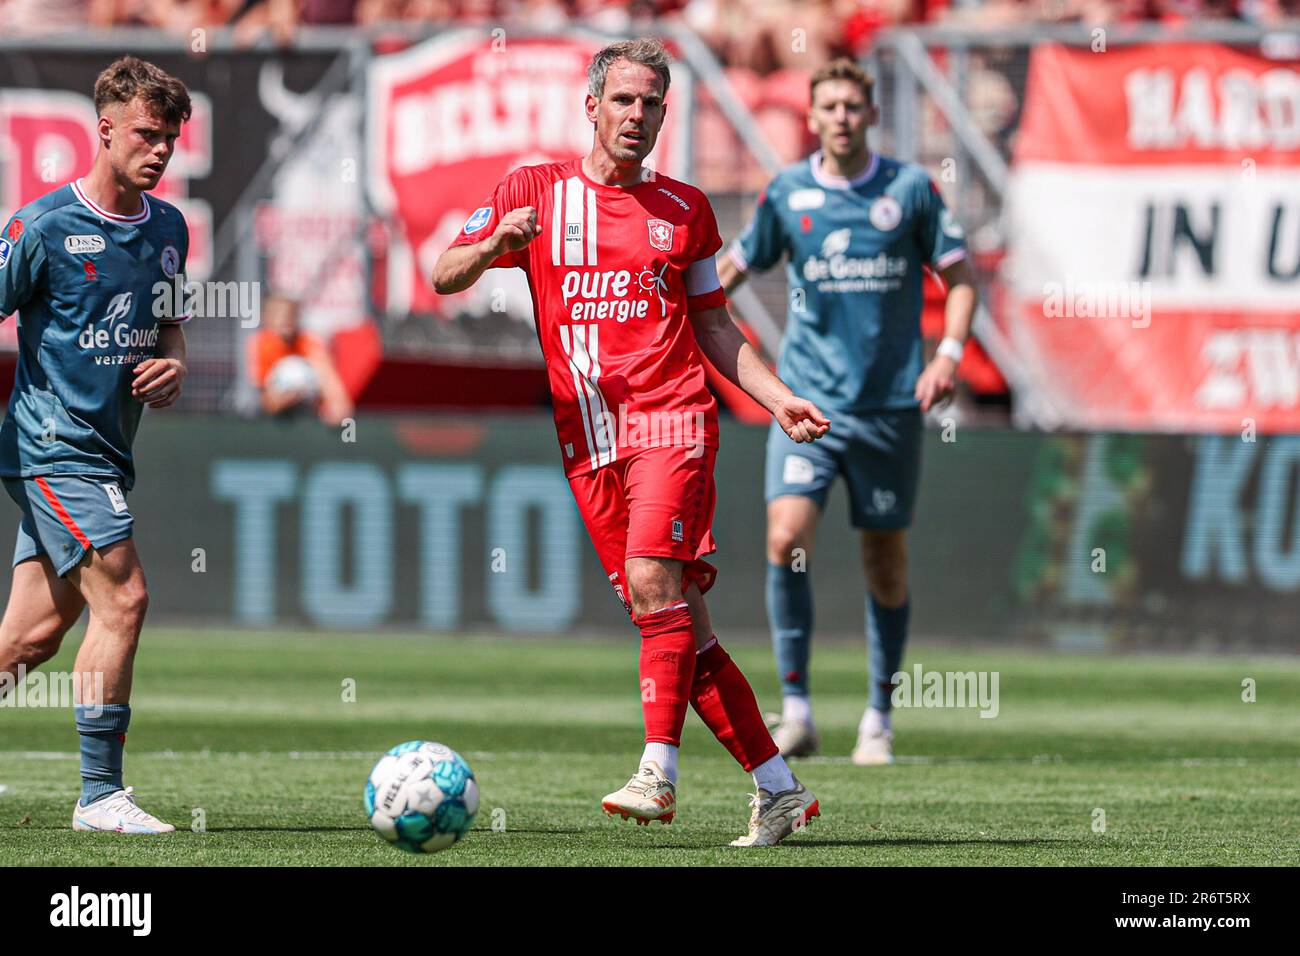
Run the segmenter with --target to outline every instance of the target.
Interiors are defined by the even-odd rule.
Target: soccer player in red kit
[[[831,426],[813,404],[795,396],[768,368],[728,317],[713,259],[722,244],[710,204],[701,190],[642,168],[664,120],[669,58],[659,41],[643,39],[612,44],[595,55],[590,66],[586,112],[595,129],[592,151],[584,158],[515,169],[475,211],[434,267],[434,287],[442,295],[470,287],[487,268],[522,267],[528,276],[539,339],[548,370],[561,455],[575,499],[608,578],[642,635],[640,667],[646,745],[639,768],[627,785],[603,798],[604,811],[645,823],[674,817],[679,739],[689,705],[757,783],[748,831],[734,846],[774,845],[819,813],[817,799],[791,772],[777,751],[746,679],[714,636],[704,598],[717,572],[704,558],[715,550],[711,529],[715,500],[713,469],[718,443],[717,405],[707,387],[704,358],[768,409],[794,441],[813,441]]]

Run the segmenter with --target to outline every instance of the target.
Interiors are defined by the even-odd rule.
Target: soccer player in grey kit
[[[844,58],[823,66],[811,78],[810,130],[820,138],[821,150],[781,171],[764,190],[748,228],[719,261],[718,275],[728,295],[754,270],[764,271],[786,257],[791,304],[778,367],[780,377],[836,420],[835,430],[815,445],[796,445],[778,431],[769,433],[765,482],[768,507],[767,603],[783,693],[782,720],[773,736],[783,756],[815,754],[820,740],[813,721],[808,671],[813,617],[810,573],[792,555],[809,556],[829,489],[841,474],[848,485],[852,526],[859,529],[867,588],[865,614],[872,686],[851,760],[858,765],[892,763],[891,688],[903,657],[910,613],[906,542],[919,480],[922,415],[951,396],[978,297],[967,262],[963,233],[924,168],[877,155],[867,147],[867,130],[878,116],[869,75]],[[925,267],[939,273],[948,287],[944,337],[933,359],[925,363],[920,324]]]
[[[29,670],[50,659],[86,606],[91,613],[76,661],[76,727],[80,737],[82,792],[73,813],[73,830],[156,835],[175,829],[138,807],[122,780],[123,752],[130,716],[133,663],[148,602],[145,578],[132,538],[133,519],[125,497],[135,481],[131,447],[144,407],[166,408],[179,398],[186,372],[185,317],[172,309],[174,280],[183,281],[189,238],[186,224],[176,207],[147,195],[158,183],[172,156],[182,123],[191,117],[190,96],[181,82],[150,63],[128,56],[111,64],[94,83],[98,149],[89,173],[19,209],[0,236],[0,317],[18,311],[18,360],[15,384],[0,435],[0,477],[20,512],[11,591],[0,628],[0,696]]]

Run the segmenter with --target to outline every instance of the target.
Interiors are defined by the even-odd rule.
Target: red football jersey
[[[647,446],[718,444],[717,405],[707,386],[704,359],[687,314],[726,303],[711,262],[722,243],[711,206],[701,190],[659,174],[626,188],[595,183],[584,174],[581,159],[519,168],[510,173],[470,217],[452,245],[472,244],[490,237],[504,214],[527,205],[537,209],[538,236],[524,249],[497,258],[491,267],[522,267],[528,276],[537,330],[551,386],[558,437],[568,476],[589,472]]]

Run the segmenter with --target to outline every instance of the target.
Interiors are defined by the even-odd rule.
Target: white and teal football
[[[365,810],[374,829],[387,842],[411,853],[433,853],[447,848],[468,834],[477,812],[479,799],[476,779],[469,765],[454,751],[438,742],[410,741],[390,749],[376,764],[367,781],[364,798]]]
[[[306,358],[298,355],[289,355],[279,360],[270,370],[266,379],[266,386],[275,392],[296,393],[303,401],[313,401],[321,396],[321,386],[316,370]]]

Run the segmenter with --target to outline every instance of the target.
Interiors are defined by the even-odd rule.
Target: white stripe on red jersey
[[[538,333],[553,394],[557,432],[568,475],[587,473],[645,447],[700,444],[717,448],[717,406],[707,386],[704,363],[689,316],[690,311],[718,306],[726,302],[711,262],[721,244],[713,211],[701,190],[658,174],[626,189],[591,181],[578,159],[516,169],[479,206],[491,211],[486,221],[471,220],[452,245],[473,244],[491,236],[505,213],[527,205],[537,209],[538,237],[524,249],[498,257],[492,267],[522,267],[528,275]]]

